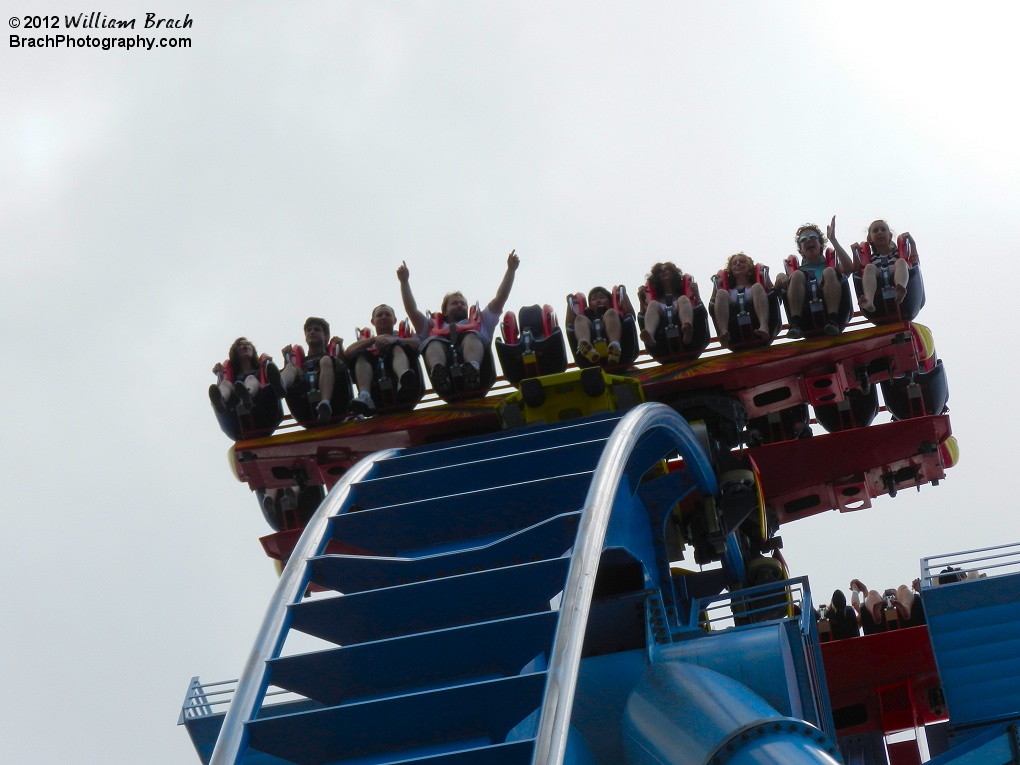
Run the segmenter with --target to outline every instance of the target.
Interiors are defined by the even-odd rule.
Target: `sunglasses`
[[[817,240],[820,236],[816,233],[811,233],[802,235],[798,239],[798,243],[803,243],[813,239]]]

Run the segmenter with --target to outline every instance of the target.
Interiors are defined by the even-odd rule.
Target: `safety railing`
[[[191,680],[178,720],[178,726],[190,720],[225,713],[237,689],[238,679],[202,683],[199,677],[195,676]],[[287,690],[270,685],[265,694],[266,699],[273,698],[272,705],[306,701],[305,697]],[[271,706],[269,702],[263,701],[263,707]]]
[[[810,602],[807,580],[802,577],[747,588],[710,597],[695,599],[692,605],[688,627],[711,631],[718,631],[765,621],[787,618],[804,613],[804,601]]]
[[[1009,544],[931,556],[921,559],[921,584],[923,588],[955,583],[969,579],[991,577],[1020,573],[1020,543]]]

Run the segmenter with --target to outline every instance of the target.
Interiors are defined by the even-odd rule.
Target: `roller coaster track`
[[[576,727],[584,724],[574,706],[583,657],[621,655],[636,657],[625,674],[627,690],[639,680],[658,643],[669,649],[669,632],[684,620],[674,601],[663,529],[671,507],[684,496],[717,494],[716,475],[690,426],[668,406],[647,403],[630,412],[413,450],[380,452],[358,464],[333,488],[316,513],[287,564],[225,716],[210,763],[238,763],[584,763],[597,762]],[[775,711],[740,685],[700,667],[680,667],[675,655],[668,665],[670,693],[694,695],[678,702],[698,718],[698,696],[723,696],[728,721],[701,746],[671,753],[641,734],[641,713],[628,708],[615,713],[639,752],[661,749],[656,762],[702,762],[739,733],[748,741],[747,723],[777,721],[770,743],[793,747],[785,762],[830,764],[834,746],[818,727]],[[645,506],[638,489],[651,470],[679,453],[685,468],[669,480],[671,501],[654,513]],[[289,633],[295,630],[320,637],[339,647],[303,654],[281,655]],[[298,694],[299,702],[263,704],[269,685]],[[343,594],[308,598],[309,585]],[[662,685],[656,677],[643,681],[645,695]],[[697,604],[691,632],[702,637]],[[615,597],[598,596],[608,583]],[[623,761],[622,749],[608,761]],[[603,616],[592,617],[596,601]]]

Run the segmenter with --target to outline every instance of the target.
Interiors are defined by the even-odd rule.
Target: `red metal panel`
[[[844,511],[870,507],[870,499],[889,493],[890,487],[901,490],[944,478],[945,466],[938,447],[952,434],[948,415],[938,415],[876,425],[801,440],[789,441],[748,449],[749,453],[763,475],[762,490],[768,504],[775,509],[781,523],[833,509]]]
[[[849,735],[871,730],[882,730],[885,734],[914,727],[915,722],[925,724],[947,719],[947,713],[941,701],[940,683],[926,625],[860,637],[826,642],[821,645],[822,658],[830,700],[838,726],[841,718],[840,711],[857,707],[867,710],[866,718],[839,729],[840,735]],[[907,698],[906,706],[900,702]]]

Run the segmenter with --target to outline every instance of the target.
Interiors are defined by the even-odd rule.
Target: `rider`
[[[731,305],[737,304],[739,290],[747,290],[759,324],[753,335],[761,340],[767,340],[769,336],[769,308],[767,291],[772,289],[771,280],[766,277],[765,285],[755,281],[755,262],[742,251],[729,257],[725,269],[729,278],[728,290],[715,290],[711,301],[719,342],[722,347],[727,347],[730,340],[729,326]]]
[[[466,390],[478,390],[481,386],[481,365],[502,311],[509,296],[520,260],[513,250],[507,257],[507,268],[494,297],[481,312],[481,323],[477,330],[468,330],[457,333],[456,342],[464,361],[463,368],[464,381]],[[409,270],[404,261],[397,271],[404,308],[418,334],[423,340],[421,348],[433,387],[441,397],[453,392],[453,382],[450,372],[451,356],[450,341],[441,336],[429,336],[429,328],[426,316],[418,308],[409,283]],[[451,292],[444,297],[441,308],[444,321],[448,324],[465,325],[469,320],[469,305],[462,292]]]
[[[679,319],[683,345],[690,345],[693,335],[694,308],[691,300],[684,292],[684,275],[680,268],[672,262],[660,262],[653,265],[645,280],[654,293],[655,299],[648,301],[644,319],[644,328],[639,335],[648,348],[655,345],[655,338],[666,304],[667,295],[674,296],[673,306]],[[692,295],[698,296],[697,284],[691,279]],[[642,287],[638,292],[643,304],[645,300],[646,290]]]
[[[212,370],[215,375],[223,375],[222,380],[209,386],[209,396],[214,409],[221,413],[240,404],[249,411],[253,406],[253,397],[257,396],[261,389],[259,377],[259,356],[253,344],[246,337],[239,337],[232,344],[228,352],[228,357],[232,378],[227,379],[225,366],[221,363],[216,363]],[[275,369],[275,365],[270,362],[267,368]]]
[[[896,304],[902,303],[907,293],[910,264],[907,260],[897,257],[897,247],[894,235],[886,221],[878,219],[869,225],[867,241],[871,248],[873,262],[864,267],[862,274],[863,291],[859,299],[861,309],[868,312],[875,310],[874,299],[878,284],[878,266],[873,261],[883,259],[891,259]],[[917,255],[916,243],[907,231],[901,235],[910,240],[913,245],[913,257]]]
[[[307,377],[309,373],[318,373],[318,389],[322,397],[316,406],[315,416],[320,424],[327,423],[333,416],[331,401],[337,376],[342,371],[342,362],[328,352],[330,344],[342,351],[344,341],[338,337],[329,338],[330,327],[326,320],[318,317],[309,317],[304,324],[305,341],[308,349],[300,368],[293,364],[293,345],[288,345],[281,350],[287,362],[283,370],[275,373],[268,369],[268,380],[280,396],[286,394],[293,414],[296,401],[311,390]]]
[[[826,316],[824,330],[827,335],[834,336],[840,333],[838,313],[842,295],[842,282],[840,276],[852,273],[855,269],[853,262],[842,247],[835,241],[835,215],[827,228],[827,238],[816,224],[806,224],[796,229],[795,240],[801,259],[801,267],[790,276],[778,274],[775,285],[779,288],[787,287],[790,325],[787,336],[795,339],[803,336],[801,324],[807,289],[809,273],[820,284]],[[827,267],[824,249],[828,237],[832,241],[837,257],[836,268]]]
[[[619,312],[612,307],[612,296],[608,289],[598,286],[591,289],[587,298],[587,308],[580,314],[574,314],[572,295],[567,296],[568,306],[566,320],[568,325],[572,324],[578,344],[576,353],[596,365],[600,360],[600,355],[592,343],[593,320],[600,317],[604,320],[607,344],[607,361],[609,365],[618,364],[621,356],[622,318]],[[625,293],[621,307],[626,314],[632,315],[634,311],[628,297]]]
[[[369,415],[374,414],[376,407],[371,394],[377,362],[381,359],[390,373],[397,379],[397,397],[405,396],[413,389],[417,389],[418,379],[412,369],[407,351],[416,351],[421,343],[417,337],[401,338],[396,328],[396,316],[393,308],[385,303],[373,309],[371,323],[376,333],[373,337],[358,340],[345,350],[345,357],[354,364],[355,380],[359,393],[350,406],[352,414]]]

